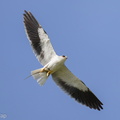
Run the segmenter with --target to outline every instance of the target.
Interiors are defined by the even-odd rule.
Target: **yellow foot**
[[[53,72],[49,70],[47,73],[47,77]]]
[[[46,72],[47,76],[49,76],[52,72],[52,71],[46,68],[41,68],[39,72]]]

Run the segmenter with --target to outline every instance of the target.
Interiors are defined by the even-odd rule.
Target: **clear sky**
[[[0,11],[0,39],[1,41],[0,48],[0,116],[6,114],[5,120],[88,120],[120,120],[120,1],[118,0],[50,0],[1,0]],[[23,14],[24,10],[28,10],[32,12],[39,22],[47,32],[56,51],[60,55],[67,55],[68,57],[66,64],[69,69],[87,85],[104,104],[104,109],[101,111],[94,110],[80,104],[63,92],[54,82],[51,77],[49,78],[44,86],[40,87],[36,81],[31,77],[26,80],[23,79],[30,75],[30,71],[42,67],[35,57],[30,46],[24,30],[23,21]]]

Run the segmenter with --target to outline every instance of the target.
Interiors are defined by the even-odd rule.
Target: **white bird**
[[[47,34],[40,24],[37,21],[30,11],[29,12],[25,11],[24,16],[24,22],[25,30],[31,45],[36,56],[38,60],[43,66],[43,68],[38,69],[31,72],[31,74],[37,81],[40,85],[43,85],[46,81],[50,74],[52,77],[56,84],[59,86],[67,93],[77,101],[91,108],[99,110],[103,109],[102,105],[103,105],[101,101],[92,93],[90,89],[67,68],[64,63],[66,61],[67,57],[68,56],[58,56],[54,50],[51,43],[49,38]]]

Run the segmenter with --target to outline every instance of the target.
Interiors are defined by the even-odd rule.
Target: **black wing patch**
[[[55,81],[62,89],[77,101],[91,108],[96,109],[100,111],[100,109],[103,109],[102,105],[103,105],[101,101],[89,90],[89,87],[87,91],[83,91],[76,88],[67,84],[63,81],[61,79],[57,78],[57,82]]]
[[[24,22],[26,29],[27,34],[31,42],[31,46],[32,46],[34,50],[37,55],[41,55],[40,54],[42,50],[40,43],[40,39],[38,33],[38,28],[42,28],[41,27],[37,21],[34,17],[31,12],[29,12],[25,11],[24,18]],[[43,58],[43,53],[42,56]]]

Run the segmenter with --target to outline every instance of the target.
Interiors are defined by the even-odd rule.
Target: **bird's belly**
[[[51,73],[53,73],[59,69],[64,63],[63,63],[59,61],[50,61],[46,66],[45,64],[45,68],[49,69],[49,70],[53,72]]]

